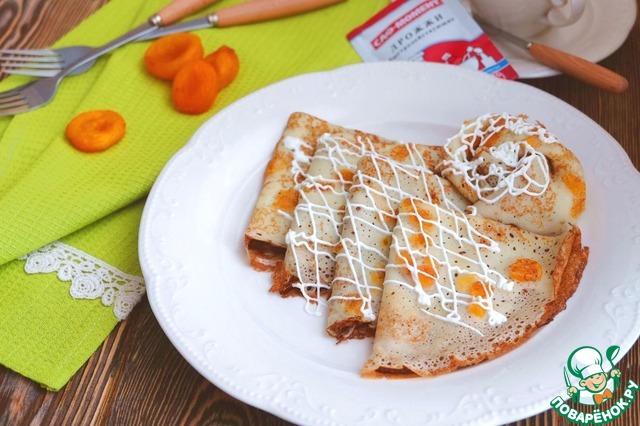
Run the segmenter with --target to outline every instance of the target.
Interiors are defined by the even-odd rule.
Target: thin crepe
[[[305,113],[295,112],[289,118],[282,135],[275,147],[273,155],[266,168],[263,185],[251,218],[245,233],[245,246],[251,266],[255,269],[265,271],[273,270],[278,262],[282,262],[286,249],[285,236],[291,225],[291,215],[298,202],[298,193],[294,188],[297,183],[303,180],[309,165],[310,158],[315,151],[318,138],[326,133],[344,131],[342,127],[337,126]]]
[[[371,153],[392,158],[403,159],[411,152],[418,152],[415,145],[398,143],[378,136],[354,130],[344,130],[340,132],[327,133],[319,138],[316,152],[312,158],[305,179],[296,186],[300,200],[293,213],[291,227],[287,234],[286,240],[288,245],[284,262],[276,267],[273,276],[272,291],[279,292],[282,296],[303,295],[315,310],[323,301],[319,298],[328,294],[333,280],[336,258],[335,247],[339,242],[348,191],[357,168],[358,161],[364,156]],[[434,166],[441,157],[441,148],[433,148],[421,147],[430,166]]]
[[[450,203],[463,209],[469,202],[457,192],[450,183],[431,172],[432,164],[437,164],[442,151],[440,147],[417,146],[412,150],[407,150],[405,157],[399,161],[378,155],[367,155],[360,160],[355,178],[349,192],[337,259],[336,269],[328,311],[327,332],[339,340],[373,337],[391,241],[392,232],[396,224],[398,208],[402,199],[412,196],[429,200],[435,204]]]
[[[566,305],[567,300],[575,291],[587,262],[588,249],[582,247],[580,230],[576,227],[558,236],[542,236],[478,216],[468,216],[446,210],[427,202],[412,199],[401,204],[398,223],[395,229],[372,353],[361,373],[367,377],[392,376],[430,376],[447,372],[499,356],[523,343],[536,329],[552,320]]]
[[[557,235],[565,232],[584,210],[586,201],[586,186],[582,166],[573,153],[563,145],[540,123],[529,123],[526,116],[515,116],[507,114],[487,114],[465,122],[458,133],[449,140],[445,148],[447,155],[441,167],[441,173],[467,198],[472,201],[480,215],[527,230],[547,235]]]

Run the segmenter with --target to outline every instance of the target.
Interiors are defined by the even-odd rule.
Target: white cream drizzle
[[[353,278],[343,277],[337,277],[333,280],[341,280],[351,284],[357,289],[358,297],[332,296],[331,299],[348,300],[359,300],[362,304],[360,310],[366,320],[373,321],[376,317],[372,303],[372,291],[382,291],[381,287],[370,282],[371,272],[385,273],[385,268],[375,267],[365,262],[363,254],[367,252],[373,252],[387,263],[389,255],[376,248],[363,242],[360,237],[360,233],[367,228],[381,234],[382,238],[392,235],[393,229],[388,226],[384,214],[396,218],[394,212],[402,199],[412,195],[401,189],[400,175],[405,174],[416,180],[423,181],[426,187],[426,179],[425,174],[433,174],[428,169],[420,153],[413,144],[405,144],[410,160],[410,164],[400,164],[385,156],[374,152],[368,154],[376,171],[376,176],[365,175],[360,171],[355,175],[351,190],[363,189],[373,204],[355,203],[347,200],[346,211],[343,222],[350,222],[354,233],[354,239],[343,237],[340,242],[343,248],[336,258],[344,257],[347,261]],[[382,227],[374,225],[370,222],[361,219],[354,213],[358,210],[370,211],[378,215]],[[395,182],[392,186],[384,182],[381,169],[383,162],[392,168]],[[375,207],[375,201],[377,197],[382,197],[386,206],[386,212]],[[382,190],[377,190],[366,181],[371,181]],[[355,246],[357,256],[352,256],[351,251]]]
[[[447,141],[444,149],[452,159],[443,161],[444,171],[462,176],[467,184],[474,190],[480,200],[493,204],[508,194],[514,196],[525,194],[533,196],[540,196],[547,190],[550,180],[549,165],[543,154],[536,150],[524,140],[502,142],[498,147],[489,147],[488,154],[496,159],[498,163],[490,163],[487,169],[485,156],[478,155],[488,141],[499,132],[505,129],[519,136],[534,136],[544,143],[554,143],[558,140],[540,125],[528,123],[524,118],[503,113],[504,114],[486,114],[462,125],[460,131]],[[535,165],[543,174],[536,180],[532,173]],[[452,146],[459,141],[461,145],[452,151]]]
[[[394,264],[388,264],[387,268],[409,269],[411,276],[411,283],[401,280],[386,280],[384,285],[392,283],[410,288],[418,294],[418,303],[428,307],[438,302],[446,315],[435,314],[426,309],[420,309],[424,313],[439,319],[463,326],[481,335],[479,330],[463,321],[459,310],[473,304],[477,304],[487,312],[487,321],[491,326],[499,325],[508,319],[493,306],[494,287],[509,291],[513,289],[513,282],[508,280],[499,272],[489,268],[482,258],[482,249],[499,254],[500,249],[497,243],[471,226],[467,217],[452,203],[436,204],[412,198],[411,201],[415,208],[417,202],[425,203],[436,211],[436,217],[432,220],[419,218],[420,230],[427,243],[425,249],[414,249],[409,243],[411,236],[416,234],[408,223],[408,217],[413,213],[401,213],[398,217],[398,227],[401,231],[402,237],[393,236],[392,249],[396,251],[396,257],[399,261]],[[463,292],[456,288],[456,276],[474,274],[483,285],[487,297],[476,296]],[[426,258],[432,259],[435,275],[430,274],[419,269],[420,262]],[[428,287],[429,292],[422,287],[420,276],[432,279],[435,285]],[[475,266],[472,271],[455,265],[455,258]],[[432,237],[424,231],[424,226],[434,226],[437,230],[437,238]],[[458,244],[452,244],[457,250],[446,249],[444,242],[448,235]],[[400,256],[401,252],[410,256],[409,263],[403,262]],[[453,219],[454,227],[447,227],[442,224],[448,219]],[[444,281],[437,270],[443,270],[448,285],[444,286]],[[440,186],[443,196],[445,190]],[[465,254],[460,253],[464,247]]]
[[[336,258],[345,257],[348,261],[352,278],[338,277],[333,278],[351,283],[358,290],[358,297],[332,296],[331,299],[358,300],[362,302],[360,310],[365,320],[372,321],[376,318],[372,302],[372,292],[383,290],[370,282],[371,271],[384,272],[385,268],[376,268],[365,262],[363,253],[374,252],[388,263],[388,255],[362,241],[358,234],[372,230],[382,237],[391,236],[396,250],[405,249],[410,255],[414,266],[409,268],[411,275],[411,283],[389,280],[384,283],[394,282],[416,291],[419,305],[430,306],[435,299],[439,300],[443,310],[447,312],[446,316],[435,315],[427,310],[422,309],[426,314],[467,327],[479,333],[479,331],[463,322],[458,310],[474,302],[486,310],[489,325],[497,325],[506,321],[506,317],[495,309],[492,302],[493,295],[492,286],[510,291],[514,285],[502,275],[490,268],[483,260],[480,250],[485,249],[495,253],[500,251],[498,244],[472,227],[463,212],[447,197],[440,181],[437,188],[429,188],[427,175],[433,174],[426,166],[420,154],[413,145],[406,145],[411,155],[410,164],[402,164],[376,153],[368,154],[376,170],[376,176],[365,175],[360,171],[356,174],[351,190],[364,189],[372,203],[364,204],[347,201],[344,222],[351,221],[351,226],[354,231],[354,239],[342,238],[343,249]],[[393,234],[393,230],[387,226],[384,217],[380,217],[381,227],[355,216],[354,212],[359,209],[373,212],[379,215],[388,214],[376,208],[373,199],[382,197],[388,211],[395,212],[403,198],[418,199],[414,194],[401,189],[400,177],[403,173],[423,186],[419,192],[425,195],[427,203],[435,208],[438,217],[434,220],[421,223],[421,231],[426,222],[438,228],[438,241],[443,242],[446,235],[451,235],[459,245],[465,244],[472,248],[468,256],[462,256],[444,248],[444,243],[437,244],[423,232],[433,250],[442,253],[438,263],[444,267],[452,288],[445,288],[437,277],[433,277],[436,283],[433,294],[425,292],[420,283],[420,276],[425,274],[417,268],[418,259],[427,255],[426,248],[423,253],[408,247],[408,227],[400,221],[405,243],[403,247]],[[487,285],[487,298],[475,297],[455,289],[454,274],[473,273]],[[476,266],[476,270],[470,272],[453,265],[449,258],[453,254]],[[386,183],[381,171],[381,162],[387,163],[393,172],[394,180],[391,184]],[[440,221],[446,217],[453,218],[456,225],[455,230],[443,226]],[[430,189],[434,190],[441,201],[440,207],[432,202]],[[458,232],[457,228],[462,228],[462,233]]]
[[[339,208],[332,207],[326,197],[324,191],[331,191],[335,196],[346,198],[351,181],[344,180],[341,171],[355,173],[358,159],[375,149],[370,140],[358,138],[355,142],[326,133],[319,138],[314,160],[319,161],[328,161],[331,166],[332,177],[313,175],[311,166],[303,179],[295,188],[300,195],[300,200],[293,213],[293,224],[286,237],[286,241],[293,253],[297,276],[301,281],[292,285],[299,289],[306,301],[305,310],[315,315],[321,315],[321,307],[326,306],[326,302],[321,296],[322,291],[330,289],[330,285],[322,282],[319,266],[321,257],[335,261],[333,246],[339,241],[342,224],[341,218],[344,213],[344,205]],[[301,264],[296,248],[302,248],[313,254],[315,266],[314,280],[305,282]],[[300,161],[306,158],[294,155],[292,164],[292,174],[300,170]],[[303,212],[311,222],[311,233],[303,227]],[[327,219],[330,229],[320,229],[318,219]],[[319,205],[309,198],[310,193],[320,195],[322,201]]]
[[[293,212],[293,228],[287,233],[286,240],[292,250],[299,279],[303,274],[296,248],[303,248],[313,254],[315,262],[315,279],[294,284],[301,292],[306,301],[305,311],[319,316],[326,303],[320,294],[331,287],[320,280],[319,260],[322,256],[334,261],[341,256],[347,256],[354,280],[348,279],[358,290],[358,297],[331,297],[348,300],[360,300],[363,317],[373,321],[376,315],[372,306],[372,291],[382,291],[380,287],[369,283],[370,272],[384,272],[385,269],[367,265],[363,257],[364,251],[372,251],[388,261],[388,255],[362,242],[358,235],[358,224],[373,225],[358,218],[354,213],[356,209],[366,209],[379,214],[384,227],[374,226],[375,231],[392,237],[392,250],[405,250],[411,255],[413,266],[388,264],[387,268],[409,267],[412,283],[396,280],[386,280],[385,283],[394,283],[408,287],[417,293],[418,303],[426,307],[438,302],[447,315],[439,315],[422,308],[425,314],[466,327],[481,334],[479,330],[463,322],[460,309],[475,303],[487,311],[487,320],[490,325],[499,325],[508,319],[493,307],[493,287],[511,291],[513,284],[498,272],[489,268],[482,258],[481,249],[496,253],[500,251],[498,244],[472,227],[464,213],[447,198],[441,182],[436,189],[441,205],[432,204],[426,175],[431,174],[418,151],[410,144],[406,145],[411,157],[410,164],[401,164],[376,152],[370,140],[359,139],[353,142],[326,134],[319,138],[314,158],[330,162],[334,178],[303,172],[300,164],[309,164],[310,158],[301,150],[306,144],[298,138],[285,138],[285,146],[295,153],[290,171],[299,183],[295,186],[300,195],[300,201]],[[422,183],[427,203],[435,208],[437,219],[421,222],[421,226],[428,224],[437,227],[437,239],[423,232],[429,248],[421,251],[409,247],[409,228],[404,223],[406,213],[397,217],[403,238],[397,239],[383,217],[395,211],[404,197],[416,200],[414,195],[400,189],[400,173],[404,173]],[[343,180],[341,170],[348,170],[354,173],[353,187],[366,189],[372,201],[374,194],[384,198],[387,208],[386,212],[371,205],[346,202],[345,208],[333,208],[322,191],[328,191],[346,200],[352,182]],[[448,287],[436,275],[433,291],[426,292],[420,283],[420,275],[426,274],[417,268],[418,262],[428,254],[446,273]],[[473,273],[485,284],[487,297],[473,296],[455,289],[455,273],[460,274]],[[366,176],[356,169],[357,159],[370,155],[377,169],[377,176]],[[515,163],[515,147],[506,146],[492,153],[507,165]],[[446,235],[452,237],[461,247],[465,245],[473,248],[464,256],[443,247]],[[383,181],[380,166],[382,160],[392,166],[395,181],[391,186]],[[343,221],[352,221],[356,237],[340,239],[342,223],[338,218],[344,214]],[[468,271],[454,265],[449,259],[455,256],[475,266],[475,270]],[[306,213],[311,223],[311,233],[304,232],[301,213]],[[326,219],[330,225],[330,230],[319,230],[318,219]],[[452,229],[442,225],[443,218],[453,218],[455,225]],[[321,203],[314,203],[306,192],[320,194]],[[344,249],[336,256],[331,247],[339,241]],[[378,191],[365,183],[366,178],[373,181],[383,190]],[[350,254],[349,247],[357,247],[355,258]],[[359,276],[366,278],[360,283]],[[494,116],[483,116],[485,120]],[[297,176],[304,176],[301,182]],[[466,149],[474,149],[469,144]],[[473,207],[469,213],[475,214]],[[480,123],[482,117],[475,122]]]
[[[304,152],[303,147],[313,152],[313,148],[303,140],[299,138],[291,136],[286,136],[283,141],[284,146],[292,152],[293,158],[290,171],[294,182],[300,182],[306,174],[305,170],[307,170],[311,157]]]
[[[290,136],[286,136],[283,142],[286,148],[292,151],[294,158],[294,162],[298,164],[310,164],[311,157],[304,152],[302,148],[306,148],[311,149],[311,146],[301,139],[296,137]]]

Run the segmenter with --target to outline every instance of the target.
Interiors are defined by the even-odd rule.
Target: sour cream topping
[[[473,189],[479,199],[488,203],[495,203],[506,195],[517,196],[523,194],[540,197],[547,189],[550,182],[550,172],[548,162],[544,155],[532,147],[526,140],[530,137],[545,144],[557,142],[556,138],[540,125],[527,122],[523,117],[506,114],[486,114],[462,125],[460,131],[448,140],[445,150],[451,159],[443,161],[443,173],[449,172],[462,177],[467,185]],[[502,139],[494,146],[494,138]]]
[[[346,257],[352,273],[348,280],[357,288],[358,297],[333,297],[362,302],[360,311],[366,320],[373,321],[377,317],[372,302],[373,293],[381,294],[381,286],[370,281],[371,272],[384,273],[386,268],[374,265],[366,258],[366,253],[374,253],[387,264],[390,254],[367,243],[360,238],[361,232],[374,232],[382,237],[387,236],[393,240],[391,250],[405,250],[410,256],[409,268],[411,280],[385,280],[413,289],[425,314],[479,331],[464,322],[460,310],[476,303],[486,311],[489,324],[496,325],[506,321],[506,317],[495,309],[492,302],[494,288],[510,290],[513,284],[497,271],[491,269],[484,260],[482,250],[497,253],[500,249],[497,243],[471,226],[468,217],[447,197],[441,180],[435,188],[429,186],[427,176],[432,175],[415,145],[406,144],[410,159],[401,164],[377,152],[369,139],[346,140],[326,133],[319,140],[312,162],[321,161],[330,165],[328,173],[315,174],[312,166],[296,188],[300,195],[300,201],[293,214],[293,225],[286,237],[294,256],[298,278],[305,277],[304,270],[310,265],[303,265],[296,249],[306,250],[313,255],[313,280],[302,280],[295,284],[305,299],[307,312],[320,316],[326,303],[321,295],[330,289],[330,284],[321,279],[320,265],[328,259],[334,262],[340,257]],[[394,224],[399,205],[404,198],[411,198],[414,203],[426,203],[436,211],[436,218],[421,222],[421,230],[428,244],[422,250],[409,246],[410,237],[417,232],[407,225],[407,214],[397,217],[402,239],[394,235]],[[456,287],[456,275],[474,273],[486,286],[486,295],[474,296]],[[435,285],[426,290],[421,284],[421,277],[426,273],[417,266],[428,255],[438,266],[433,277]],[[516,164],[520,160],[516,153],[516,146],[496,147],[495,155],[506,165]],[[348,201],[349,187],[365,189],[372,203],[355,203]],[[375,176],[365,175],[357,169],[358,160],[366,155],[370,157],[377,172]],[[353,238],[340,238],[343,220],[352,222]],[[375,226],[357,211],[373,213],[382,219]],[[416,182],[415,190],[402,189],[401,175],[406,182],[408,176]],[[300,169],[299,163],[308,159],[294,154],[292,172]],[[445,315],[435,314],[427,307],[439,302]],[[383,162],[393,170],[392,179],[383,178]],[[456,266],[456,259],[472,266],[473,272]],[[331,248],[340,243],[343,249],[337,256]],[[457,249],[445,244],[445,239],[457,241]],[[436,235],[423,229],[423,225],[436,229]],[[344,175],[346,171],[353,173],[353,180]],[[394,217],[394,221],[383,220],[385,215]],[[440,202],[431,199],[431,193],[436,194]],[[386,269],[401,266],[389,264]],[[334,196],[345,200],[337,203]],[[466,250],[463,255],[459,249],[464,246]],[[375,199],[383,201],[376,205]]]

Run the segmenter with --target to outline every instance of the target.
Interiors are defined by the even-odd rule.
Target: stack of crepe
[[[247,252],[253,268],[273,271],[271,290],[283,296],[303,295],[308,310],[318,315],[327,310],[327,333],[339,341],[374,337],[372,353],[361,373],[369,378],[382,375],[423,376],[438,374],[493,358],[523,343],[536,329],[552,320],[575,291],[587,262],[588,249],[582,247],[580,230],[573,224],[584,208],[586,190],[580,162],[539,123],[528,123],[526,117],[491,113],[464,123],[444,147],[400,143],[355,130],[346,129],[300,112],[292,114],[265,173],[265,182],[245,236]]]

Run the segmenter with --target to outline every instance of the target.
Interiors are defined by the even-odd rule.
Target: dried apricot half
[[[94,110],[82,113],[73,118],[68,124],[66,128],[65,134],[70,143],[77,149],[84,152],[96,152],[105,150],[118,142],[123,138],[126,128],[126,124],[124,118],[117,112],[110,110]]]
[[[144,56],[144,62],[147,69],[151,74],[159,78],[167,80],[172,80],[183,65],[194,60],[202,59],[204,55],[204,49],[200,37],[194,34],[188,33],[177,33],[157,38],[147,49]]]
[[[212,53],[204,57],[204,60],[213,65],[220,79],[221,89],[227,87],[236,77],[239,71],[239,60],[237,55],[233,49],[225,45],[223,45]]]
[[[195,115],[203,113],[210,109],[214,102],[220,90],[219,79],[215,69],[207,62],[203,60],[196,60],[188,63],[182,67],[176,75],[172,83],[172,100],[175,108],[182,113]]]
[[[535,282],[540,280],[543,276],[543,268],[537,261],[526,258],[519,258],[510,265],[509,266],[509,278],[519,283],[526,282]]]

